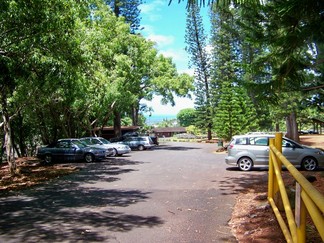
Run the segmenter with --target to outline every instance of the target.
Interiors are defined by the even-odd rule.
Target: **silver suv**
[[[226,164],[231,165],[238,166],[240,170],[245,171],[249,171],[255,166],[267,166],[269,162],[269,138],[273,138],[275,135],[263,134],[257,135],[244,135],[234,136],[231,141],[227,148],[228,155],[225,159]],[[297,166],[309,171],[315,170],[319,166],[324,166],[324,151],[303,145],[297,143],[287,138],[283,138],[282,143],[282,151],[284,156],[295,166]]]

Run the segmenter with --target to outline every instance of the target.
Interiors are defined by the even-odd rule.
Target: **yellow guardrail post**
[[[295,243],[306,243],[306,216],[309,215],[324,243],[324,196],[312,186],[312,185],[282,154],[282,134],[276,134],[275,139],[270,139],[269,144],[269,170],[268,193],[268,200],[274,212],[283,233],[288,243],[292,242]],[[282,176],[282,165],[284,165],[296,182],[295,209],[295,213],[294,215],[289,200]],[[281,213],[285,211],[286,219],[282,217]],[[286,223],[288,223],[289,228],[288,228]]]
[[[274,139],[272,138],[270,139],[269,140],[269,161],[268,178],[268,198],[273,198],[274,196],[274,169],[272,155],[271,157],[270,145],[274,145]]]
[[[297,230],[297,235],[298,243],[302,243],[306,242],[306,215],[307,211],[304,203],[301,196],[302,192],[302,188],[300,184],[297,182],[296,181],[296,186],[295,205],[295,219]]]
[[[280,211],[284,211],[285,210],[284,207],[279,189],[278,180],[277,176],[274,177],[273,190],[273,197],[275,202],[277,206]],[[277,150],[281,153],[282,153],[282,133],[276,133],[275,135],[275,139],[274,143]],[[281,175],[282,169],[282,162],[279,160],[277,160],[278,170],[278,171]]]

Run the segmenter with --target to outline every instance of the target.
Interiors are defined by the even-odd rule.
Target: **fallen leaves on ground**
[[[40,160],[32,157],[24,157],[16,160],[17,168],[17,172],[14,176],[10,174],[8,164],[6,163],[0,165],[0,191],[11,190],[18,190],[24,188],[33,186],[50,180],[56,178],[72,173],[76,172],[78,169],[74,166],[64,164],[48,165],[43,165]]]

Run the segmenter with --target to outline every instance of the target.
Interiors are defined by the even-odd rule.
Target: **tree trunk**
[[[138,107],[135,107],[135,105],[132,109],[132,124],[133,126],[137,126],[138,124],[138,117],[139,111]]]
[[[16,174],[16,165],[14,155],[14,151],[12,141],[12,137],[10,123],[10,117],[8,113],[7,106],[7,101],[6,92],[4,92],[1,97],[2,112],[3,124],[4,133],[5,139],[4,143],[6,154],[6,158],[9,166],[9,170],[11,174],[12,175]]]
[[[280,127],[279,122],[276,122],[275,127],[275,131],[278,132],[280,131]]]
[[[114,111],[114,129],[115,137],[121,137],[122,133],[121,132],[121,116],[120,112],[119,112],[115,110]]]
[[[208,128],[207,131],[207,139],[210,140],[212,139],[212,135],[211,128]]]
[[[286,137],[287,137],[297,142],[299,142],[299,138],[298,129],[296,118],[296,114],[297,113],[293,112],[289,114],[289,115],[286,119],[286,124],[287,132]]]
[[[6,156],[9,167],[9,170],[12,176],[16,174],[16,164],[14,156],[14,150],[11,137],[11,133],[10,120],[8,115],[5,111],[5,109],[3,109],[3,123],[5,138],[5,142]]]

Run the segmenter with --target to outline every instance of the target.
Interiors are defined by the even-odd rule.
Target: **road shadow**
[[[238,168],[232,168],[234,169],[230,170],[236,173],[232,176],[228,176],[223,179],[224,180],[218,181],[212,181],[219,183],[220,187],[221,192],[222,191],[221,195],[233,195],[247,192],[248,191],[256,185],[263,184],[267,185],[268,176],[267,173],[267,169],[261,168],[263,169],[256,170],[252,172],[242,172],[237,169]]]
[[[28,189],[18,191],[14,191],[4,194],[0,194],[0,241],[5,242],[60,242],[64,241],[73,242],[87,241],[96,242],[106,242],[110,239],[109,232],[123,232],[132,230],[134,228],[159,226],[164,223],[159,217],[153,216],[144,217],[136,214],[129,214],[121,212],[122,208],[138,203],[147,201],[150,197],[150,192],[145,192],[138,190],[120,190],[105,186],[98,187],[92,184],[112,182],[118,180],[117,174],[130,173],[137,170],[129,169],[130,165],[142,163],[119,159],[106,161],[99,163],[87,164],[77,173],[59,178],[40,186],[36,186]],[[126,169],[123,165],[128,165]]]
[[[238,167],[227,167],[226,170],[233,172],[232,176],[228,176],[223,179],[225,180],[218,181],[216,180],[211,182],[216,182],[220,184],[220,189],[223,195],[230,195],[243,193],[247,192],[252,189],[257,193],[267,193],[268,181],[268,166],[263,167],[259,167],[253,167],[251,171],[240,171]],[[309,172],[315,176],[321,176],[324,170],[323,168],[318,168],[317,170]],[[282,168],[282,172],[286,174],[290,174],[287,168]],[[300,171],[305,171],[298,167],[297,169]]]

